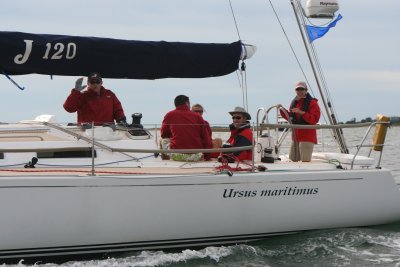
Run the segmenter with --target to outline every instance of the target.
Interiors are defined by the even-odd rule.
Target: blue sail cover
[[[241,42],[239,41],[230,44],[194,43],[156,41],[138,41],[91,37],[23,33],[19,32],[0,32],[0,71],[6,75],[37,74],[77,76],[86,76],[92,72],[99,72],[105,78],[149,79],[170,78],[200,78],[226,75],[238,69],[241,51]]]

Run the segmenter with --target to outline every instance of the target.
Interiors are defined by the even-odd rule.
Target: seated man
[[[209,133],[210,137],[212,140],[213,148],[220,148],[222,145],[222,140],[223,139],[219,138],[212,139],[212,131],[209,123],[207,122],[209,121],[204,120],[204,121],[206,124],[207,132]],[[192,106],[192,111],[197,113],[203,116],[204,110],[203,106],[199,104],[196,104]],[[215,153],[211,153],[211,158],[216,158],[218,157],[220,153],[216,152]]]
[[[94,122],[94,125],[101,125],[110,123],[114,124],[114,120],[119,123],[126,125],[126,118],[121,103],[112,91],[104,88],[101,76],[97,73],[91,73],[88,77],[87,83],[88,87],[86,91],[82,91],[86,88],[86,85],[82,86],[83,78],[77,79],[75,86],[66,100],[63,106],[66,111],[72,113],[77,111],[77,120],[79,125],[86,123],[90,123]]]
[[[174,102],[176,109],[173,110],[167,113],[164,117],[161,128],[161,137],[170,139],[169,149],[205,149],[212,148],[212,141],[207,129],[207,125],[202,116],[190,110],[190,102],[188,97],[184,95],[179,95],[175,98]],[[209,154],[204,154],[204,158],[208,160],[210,156]]]
[[[251,118],[250,114],[242,107],[235,107],[235,109],[229,113],[232,117],[233,123],[229,125],[231,131],[231,135],[227,142],[231,147],[252,146],[253,142],[253,133],[250,127],[250,123],[249,121]],[[241,160],[252,160],[252,150],[239,151],[232,153],[233,157],[228,154],[223,155],[229,162],[233,162],[234,159]],[[223,147],[227,147],[226,145]],[[221,159],[218,160],[221,161]]]

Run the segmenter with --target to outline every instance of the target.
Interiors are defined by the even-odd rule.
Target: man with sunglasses
[[[251,117],[249,113],[242,107],[235,107],[234,110],[229,112],[232,117],[232,122],[229,126],[231,133],[230,137],[227,141],[227,144],[224,144],[223,147],[232,147],[251,146],[253,142],[253,133],[250,127],[250,123]],[[231,154],[224,154],[223,157],[229,161],[227,162],[234,162],[234,160],[252,160],[252,149],[248,150],[235,152]],[[220,161],[223,159],[219,158],[218,160]],[[230,156],[233,155],[234,157]]]
[[[293,124],[310,125],[314,125],[318,123],[320,116],[320,109],[317,99],[312,97],[308,92],[307,84],[302,81],[298,81],[295,86],[296,97],[292,101],[289,110],[284,109],[281,104],[276,105],[280,110],[281,116]],[[307,162],[311,161],[314,144],[317,144],[317,133],[316,129],[294,129],[294,133],[292,136],[292,140],[297,140],[297,142],[292,141],[289,157],[292,161],[299,161]],[[287,116],[289,113],[289,119]]]
[[[90,123],[94,122],[95,125],[114,124],[114,121],[124,126],[127,126],[126,119],[121,103],[112,91],[104,88],[101,75],[95,72],[89,75],[87,80],[87,90],[84,91],[86,85],[82,85],[83,77],[76,80],[75,87],[72,89],[70,94],[63,105],[65,110],[70,113],[77,112],[77,116],[78,124],[80,125],[84,123]]]

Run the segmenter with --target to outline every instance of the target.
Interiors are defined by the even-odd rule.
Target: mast
[[[333,125],[337,125],[337,121],[336,117],[331,100],[324,94],[327,92],[327,87],[323,74],[322,69],[318,63],[317,55],[315,49],[313,45],[310,41],[306,30],[306,26],[304,18],[302,6],[299,0],[291,0],[291,2],[299,28],[303,41],[311,66],[315,79],[320,95],[322,101],[330,124]],[[341,152],[347,154],[349,153],[344,137],[342,129],[339,128],[331,130],[333,136],[339,147]]]

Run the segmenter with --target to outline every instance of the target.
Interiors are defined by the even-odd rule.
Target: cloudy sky
[[[4,31],[102,37],[137,40],[229,43],[239,39],[231,12],[229,1],[225,0],[142,0],[115,0],[111,1],[93,0],[33,0],[1,0],[0,29]],[[379,113],[391,116],[400,116],[400,41],[399,18],[400,2],[396,0],[367,1],[360,0],[338,2],[343,19],[322,38],[314,41],[339,121],[372,117]],[[268,108],[278,103],[288,106],[294,95],[293,87],[296,81],[305,80],[270,4],[272,3],[307,76],[315,96],[319,98],[318,91],[314,82],[289,0],[231,0],[241,40],[258,46],[258,51],[247,63],[248,111],[255,117],[258,107]],[[115,92],[123,104],[127,118],[134,112],[142,112],[144,124],[157,124],[161,122],[164,114],[173,108],[173,98],[179,94],[187,94],[193,103],[202,103],[206,110],[205,117],[211,124],[228,124],[231,120],[227,112],[243,104],[242,93],[237,73],[233,73],[224,77],[200,79],[123,80],[105,79],[104,85]],[[69,77],[37,75],[13,76],[19,84],[27,88],[22,92],[4,77],[0,77],[1,105],[0,122],[11,122],[33,118],[41,114],[55,114],[58,122],[76,122],[76,115],[65,112],[62,105],[78,77]]]

